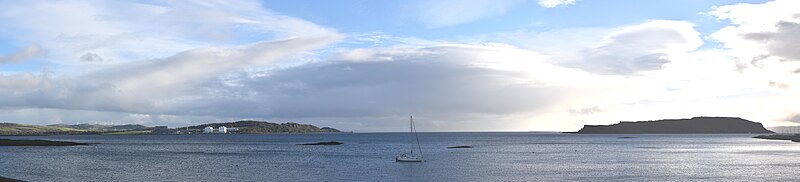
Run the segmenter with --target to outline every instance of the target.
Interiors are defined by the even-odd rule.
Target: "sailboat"
[[[396,162],[424,162],[421,151],[421,147],[419,143],[419,139],[413,124],[413,116],[410,116],[410,127],[411,133],[413,133],[416,140],[416,144],[418,153],[414,153],[414,146],[412,142],[412,144],[410,153],[403,153],[397,156],[396,158]]]

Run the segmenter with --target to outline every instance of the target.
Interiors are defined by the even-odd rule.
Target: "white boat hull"
[[[396,162],[424,162],[424,158],[423,160],[421,157],[405,155],[401,155],[396,157]]]

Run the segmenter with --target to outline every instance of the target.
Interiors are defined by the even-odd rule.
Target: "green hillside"
[[[320,128],[316,126],[307,124],[301,124],[289,122],[280,124],[260,121],[245,120],[243,121],[232,122],[222,123],[213,123],[194,126],[188,127],[191,129],[201,130],[206,127],[209,126],[216,128],[222,126],[238,128],[239,129],[238,133],[256,134],[277,133],[318,133],[341,132],[338,130],[333,128],[325,127]]]
[[[90,124],[79,124],[73,125],[57,124],[55,125],[49,125],[47,126],[69,128],[79,130],[87,131],[108,132],[124,131],[135,130],[145,130],[149,128],[149,127],[141,125],[136,124],[118,125],[112,125]]]
[[[71,128],[56,126],[45,126],[27,125],[12,123],[0,123],[0,135],[39,135],[62,134],[79,134],[85,132],[84,130],[75,129]]]

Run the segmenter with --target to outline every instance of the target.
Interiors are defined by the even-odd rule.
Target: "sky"
[[[24,1],[0,0],[0,122],[35,124],[132,124],[180,126],[245,119],[306,123],[359,132],[406,131],[408,115],[414,115],[419,131],[576,131],[584,125],[612,124],[617,122],[713,116],[740,117],[770,126],[792,126],[800,124],[800,11],[800,1],[790,0],[703,0],[501,0],[377,1],[355,0],[312,1],[251,1],[247,0],[191,1],[146,0],[142,1]]]

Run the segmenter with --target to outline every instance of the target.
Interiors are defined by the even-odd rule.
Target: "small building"
[[[230,131],[238,131],[238,128],[228,128],[224,126],[220,126],[220,127],[216,129],[212,128],[214,127],[208,126],[203,129],[203,133],[209,134],[212,133],[227,133]]]

